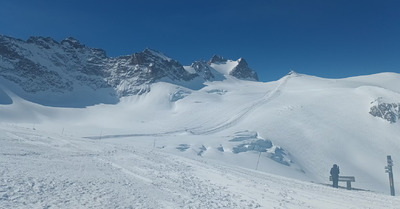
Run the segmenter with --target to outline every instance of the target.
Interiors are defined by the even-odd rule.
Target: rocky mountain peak
[[[60,44],[55,40],[50,37],[32,36],[27,41],[27,43],[34,44],[38,46],[42,47],[46,49],[50,49],[51,47],[52,46]]]
[[[168,63],[176,63],[180,65],[178,62],[170,58],[166,55],[161,52],[155,50],[149,49],[145,49],[143,52],[135,53],[132,56],[132,64],[140,65],[144,65],[152,63],[153,64],[161,62]]]
[[[288,73],[287,72],[287,76],[300,76],[298,73],[292,70]]]
[[[229,74],[235,77],[240,79],[247,80],[258,81],[258,77],[257,73],[250,68],[247,63],[245,59],[241,58],[238,60],[238,64]]]
[[[185,81],[189,81],[198,75],[193,75],[186,71],[183,66],[177,61],[173,59],[158,51],[150,49],[147,49],[139,53],[135,53],[131,56],[129,65],[133,66],[141,77],[142,75],[144,80],[145,79],[149,80],[153,82],[159,80],[163,78],[167,78],[175,81],[178,80]]]
[[[209,64],[213,64],[211,63],[216,64],[223,64],[227,62],[228,60],[225,58],[219,55],[214,55],[210,60],[208,63]]]
[[[247,61],[243,58],[240,58],[236,61],[238,61],[238,67],[239,65],[248,67],[248,65]]]
[[[143,52],[143,54],[147,54],[145,55],[150,56],[152,57],[161,59],[169,62],[173,60],[174,59],[172,59],[163,53],[159,51],[147,48]]]
[[[72,37],[69,37],[67,38],[62,41],[61,40],[61,44],[68,47],[69,46],[73,48],[80,49],[80,48],[84,48],[87,47],[83,44],[82,44],[76,39]]]

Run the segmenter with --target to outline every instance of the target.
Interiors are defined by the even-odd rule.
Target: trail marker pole
[[[387,158],[387,166],[385,166],[385,172],[389,174],[389,182],[390,186],[391,196],[395,196],[394,182],[393,177],[393,172],[392,170],[393,162],[390,155],[388,155]]]

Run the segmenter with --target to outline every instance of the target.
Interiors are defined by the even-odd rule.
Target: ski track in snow
[[[181,157],[166,153],[161,150],[137,147],[133,142],[123,144],[111,141],[97,141],[73,138],[16,127],[0,127],[0,148],[0,208],[232,208],[369,208],[390,208],[400,205],[400,199],[374,193],[339,190],[324,186],[280,177],[224,164],[201,158],[191,159]]]
[[[142,136],[149,137],[158,137],[163,136],[176,134],[180,133],[184,133],[190,131],[187,129],[184,129],[180,130],[170,131],[166,132],[156,133],[138,134],[118,134],[112,135],[94,136],[85,137],[83,138],[98,140],[103,139],[116,138],[135,137],[144,137]]]
[[[245,108],[231,118],[227,120],[227,121],[217,125],[214,125],[209,128],[202,127],[200,128],[189,128],[190,132],[196,135],[204,135],[216,133],[226,129],[235,125],[242,120],[248,115],[252,112],[253,112],[259,107],[279,96],[282,90],[291,76],[286,76],[281,80],[275,89],[271,91],[266,93],[263,97],[249,106],[249,107]]]

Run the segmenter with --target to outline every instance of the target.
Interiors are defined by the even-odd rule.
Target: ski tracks
[[[21,132],[13,132],[5,137],[0,137],[2,148],[0,152],[0,208],[256,208],[257,204],[229,191],[227,187],[206,176],[200,175],[203,164],[193,164],[179,157],[156,150],[145,149],[134,146],[103,141],[82,140],[59,136],[50,138],[46,136],[42,136],[34,131],[23,131]]]
[[[146,188],[142,188],[145,193],[157,194],[158,199],[152,201],[162,202],[162,208],[176,208],[177,205],[180,208],[254,208],[257,204],[243,200],[237,195],[228,191],[226,186],[217,184],[208,178],[204,178],[197,176],[200,170],[198,166],[203,167],[203,165],[197,165],[193,166],[192,163],[178,157],[155,150],[151,151],[135,150],[125,151],[117,152],[114,156],[107,157],[107,160],[101,160],[107,162],[113,166],[132,178],[142,180],[146,177],[145,183],[148,184]],[[134,155],[128,153],[134,153]]]
[[[281,91],[292,76],[288,74],[288,76],[283,77],[279,82],[277,86],[274,90],[267,92],[266,92],[264,96],[249,106],[243,109],[236,114],[225,122],[221,123],[217,125],[213,125],[213,127],[206,128],[206,127],[197,128],[193,128],[189,129],[191,133],[198,135],[204,135],[216,133],[228,128],[229,128],[237,124],[241,121],[252,112],[253,112],[259,107],[278,97],[281,93]]]
[[[128,142],[86,140],[52,136],[52,143],[45,145],[50,137],[32,134],[32,138],[24,139],[30,135],[26,132],[0,135],[1,148],[0,153],[0,208],[227,208],[231,209],[239,208],[352,208],[390,208],[400,204],[400,200],[385,196],[367,192],[340,190],[329,187],[276,176],[200,158],[190,159],[163,152],[162,150],[144,148]],[[68,139],[73,142],[74,146],[67,143]]]
[[[0,208],[131,208],[160,208],[160,204],[155,201],[148,201],[152,195],[140,190],[147,187],[144,178],[134,181],[121,178],[125,173],[98,159],[112,155],[113,151],[88,141],[73,140],[77,146],[64,142],[68,139],[51,138],[51,143],[48,137],[38,135],[33,131],[25,131],[19,132],[8,132],[6,136],[0,137],[1,142],[0,157]]]

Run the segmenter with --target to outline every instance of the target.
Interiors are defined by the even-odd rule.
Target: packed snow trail
[[[213,127],[207,127],[191,128],[187,129],[193,134],[198,135],[204,135],[216,133],[226,129],[235,125],[242,120],[248,115],[259,107],[279,96],[281,93],[282,88],[285,86],[288,81],[292,76],[293,75],[287,75],[280,80],[277,82],[279,82],[276,88],[271,91],[266,92],[265,95],[255,102],[246,108],[243,109],[225,122],[221,123],[222,124],[213,125]]]
[[[172,155],[158,149],[145,148],[136,144],[134,140],[90,140],[70,137],[7,125],[0,125],[0,208],[231,208],[376,208],[394,208],[400,204],[400,198],[374,193],[339,190],[324,186],[281,177],[223,164],[202,158],[190,159]]]
[[[152,135],[157,136],[166,135],[185,132],[196,135],[206,135],[216,133],[231,127],[237,124],[252,112],[262,105],[272,100],[280,95],[281,91],[288,81],[293,75],[287,75],[281,79],[275,89],[271,91],[267,91],[260,99],[252,103],[249,107],[244,108],[222,123],[218,124],[208,123],[213,125],[212,126],[208,125],[208,127],[202,126],[192,127],[188,127],[184,129],[180,130],[166,132],[162,133],[148,134],[139,134],[140,135]],[[138,136],[138,134],[126,134],[128,135],[115,135],[105,136],[108,138],[114,138],[134,136]],[[227,114],[230,115],[232,114]]]

